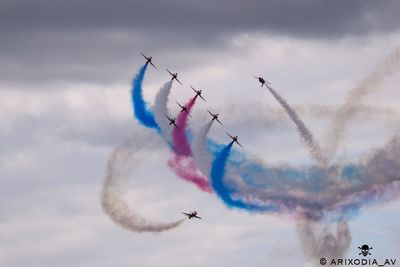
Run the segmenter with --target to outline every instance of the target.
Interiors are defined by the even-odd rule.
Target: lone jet
[[[238,136],[233,136],[228,133],[226,134],[234,141],[232,142],[236,142],[239,146],[243,148],[243,147],[238,141]]]
[[[173,73],[167,69],[166,69],[172,77],[171,80],[172,82],[174,79],[182,85],[182,83],[178,80],[177,75],[178,77],[178,73]]]
[[[264,78],[255,76],[254,78],[258,79],[258,80],[261,84],[261,88],[263,85],[268,86],[268,83],[270,86],[270,82],[265,80]]]
[[[181,213],[185,215],[190,219],[193,218],[202,219],[201,217],[197,216],[197,211],[195,211],[188,213],[183,213],[185,212]]]
[[[176,103],[180,106],[181,110],[180,112],[184,112],[187,113],[191,118],[191,115],[187,109],[187,107],[185,106],[183,106],[177,102]]]
[[[214,114],[212,113],[208,110],[207,110],[209,114],[213,117],[212,120],[212,121],[215,120],[222,125],[223,125],[219,120],[218,118],[219,114],[218,113]]]
[[[167,115],[164,113],[164,114],[169,121],[169,125],[174,125],[176,128],[177,126],[175,122],[175,118],[171,118]]]
[[[145,59],[147,60],[146,63],[146,64],[150,63],[155,69],[157,69],[155,65],[152,63],[152,58],[150,55],[149,57],[145,56],[142,52],[140,52]]]
[[[204,100],[206,103],[206,101],[201,94],[202,94],[202,90],[197,90],[195,89],[191,86],[190,86],[195,93],[196,91],[196,96],[198,96]]]

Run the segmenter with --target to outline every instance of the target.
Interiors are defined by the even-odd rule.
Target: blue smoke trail
[[[234,199],[231,197],[235,192],[226,187],[223,182],[223,179],[225,175],[225,167],[229,157],[233,143],[233,141],[226,146],[217,154],[212,163],[210,178],[212,187],[217,194],[223,201],[228,207],[233,207],[243,209],[250,211],[258,212],[263,211],[272,211],[276,208],[272,206],[260,206],[249,203],[246,203],[239,199]]]
[[[133,80],[132,84],[131,97],[134,109],[134,113],[135,117],[140,123],[146,127],[155,129],[159,130],[159,127],[156,122],[153,113],[148,106],[148,104],[144,101],[142,93],[142,84],[144,77],[148,64],[143,65]]]

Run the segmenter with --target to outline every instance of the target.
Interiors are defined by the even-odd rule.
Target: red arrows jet
[[[174,79],[182,85],[182,83],[178,80],[177,75],[178,77],[178,73],[173,73],[167,69],[166,69],[172,77],[171,80],[175,80]]]
[[[196,96],[198,96],[206,102],[206,101],[201,94],[202,94],[202,90],[197,90],[195,89],[191,86],[190,86],[195,93],[196,91]]]
[[[208,110],[207,109],[208,113],[212,116],[212,121],[215,120],[222,125],[223,125],[219,120],[218,118],[219,114],[218,113],[214,114],[212,113]]]
[[[164,114],[169,121],[169,125],[174,125],[176,128],[177,126],[175,122],[175,118],[171,118],[167,115],[164,113]]]
[[[232,142],[236,142],[239,146],[243,148],[243,147],[238,141],[238,136],[233,136],[228,133],[226,134],[234,141]]]
[[[142,55],[146,60],[146,64],[150,63],[155,69],[157,69],[155,65],[152,63],[152,58],[150,55],[149,57],[145,56],[142,52],[140,52]]]
[[[190,219],[195,218],[199,219],[203,219],[200,217],[196,215],[198,214],[197,211],[194,211],[189,213],[183,213],[185,212],[181,213],[185,215]]]
[[[266,86],[270,85],[270,82],[265,80],[264,78],[255,76],[254,78],[258,79],[258,80],[261,84],[261,88],[264,84]]]
[[[191,118],[191,115],[188,111],[186,106],[183,106],[177,102],[176,103],[180,106],[181,110],[180,112],[184,112],[187,113]]]

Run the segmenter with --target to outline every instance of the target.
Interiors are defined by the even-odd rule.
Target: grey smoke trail
[[[140,147],[122,146],[113,151],[109,157],[108,161],[106,178],[103,183],[103,187],[101,193],[101,202],[103,210],[114,222],[128,230],[141,233],[146,232],[163,232],[178,227],[184,220],[184,219],[173,222],[152,222],[147,220],[141,216],[126,203],[123,198],[124,192],[123,188],[126,177],[126,165],[129,161],[129,168],[140,163],[141,159],[138,154],[141,149]]]
[[[326,258],[329,262],[331,259],[344,258],[351,241],[351,234],[347,222],[339,222],[336,227],[336,233],[335,235],[328,225],[324,225],[320,223],[307,221],[301,221],[297,226],[299,237],[305,254],[312,262],[318,266],[320,266],[320,258]]]
[[[204,126],[195,134],[192,148],[192,152],[195,159],[198,167],[202,174],[208,177],[210,173],[211,164],[212,160],[212,156],[210,152],[208,151],[206,142],[206,138],[210,129],[212,125],[213,121],[210,121]]]
[[[400,47],[398,47],[389,54],[382,64],[379,65],[353,89],[349,93],[344,104],[337,110],[328,134],[328,141],[325,154],[329,160],[332,160],[338,148],[348,122],[358,110],[360,106],[360,103],[365,96],[370,93],[377,90],[384,79],[389,75],[395,72],[400,62]]]
[[[172,81],[168,81],[161,87],[155,97],[155,101],[153,109],[154,109],[154,113],[155,119],[161,130],[161,134],[165,140],[169,143],[172,143],[172,139],[171,135],[172,127],[169,126],[169,122],[167,118],[166,118],[164,114],[166,114],[170,117],[169,111],[167,106],[168,102],[169,95],[172,87]]]
[[[318,164],[325,165],[326,163],[326,159],[323,154],[318,143],[314,139],[312,134],[307,128],[304,123],[297,114],[281,96],[271,87],[267,85],[269,90],[284,109],[295,124],[298,130],[303,141],[307,146],[311,155]]]

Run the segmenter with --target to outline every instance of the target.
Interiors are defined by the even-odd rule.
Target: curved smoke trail
[[[153,114],[144,100],[142,93],[142,84],[144,77],[148,65],[147,63],[141,67],[139,71],[136,75],[132,82],[131,99],[133,104],[134,110],[134,114],[137,120],[143,125],[149,128],[153,128],[157,129],[158,127]]]
[[[170,80],[163,84],[162,86],[157,93],[155,97],[154,108],[153,106],[154,112],[155,120],[159,126],[163,139],[169,144],[172,144],[171,132],[172,130],[167,119],[164,114],[170,116],[169,111],[167,105],[169,97],[170,92],[172,87],[172,81]]]
[[[274,208],[270,206],[265,206],[263,207],[242,201],[241,198],[235,199],[231,196],[236,192],[232,192],[232,190],[227,189],[227,187],[224,183],[225,170],[228,159],[233,145],[233,140],[217,154],[213,160],[210,174],[211,184],[214,190],[224,203],[229,207],[233,207],[257,212],[271,210]]]
[[[177,175],[186,180],[195,184],[199,188],[203,191],[208,192],[212,192],[207,179],[198,169],[197,165],[192,153],[189,142],[186,135],[186,130],[188,117],[195,103],[197,96],[196,96],[189,100],[189,102],[184,106],[187,108],[187,112],[180,112],[177,119],[176,126],[172,132],[173,142],[172,146],[173,146],[174,153],[171,158],[168,162],[168,165],[175,171]]]
[[[349,121],[359,109],[361,105],[360,104],[363,98],[370,93],[380,88],[380,85],[385,78],[396,71],[400,62],[400,47],[398,47],[389,54],[382,64],[376,67],[377,68],[365,78],[354,88],[348,94],[344,104],[338,109],[332,122],[332,124],[328,132],[327,145],[325,154],[327,155],[329,160],[332,160],[338,148],[347,125]]]
[[[130,207],[123,199],[124,192],[123,187],[126,177],[123,170],[125,163],[129,162],[130,165],[139,163],[140,159],[137,155],[141,148],[138,147],[134,148],[130,146],[123,146],[112,152],[108,159],[107,172],[101,193],[101,202],[103,210],[114,222],[128,230],[141,233],[146,232],[161,232],[173,229],[181,225],[184,219],[172,222],[151,222],[141,216]]]
[[[319,164],[324,165],[326,164],[326,159],[322,153],[321,149],[318,143],[314,139],[311,133],[307,128],[304,123],[299,117],[295,111],[290,106],[285,99],[284,99],[271,87],[267,85],[267,87],[272,94],[284,109],[295,124],[303,142],[305,143],[309,150],[311,155]]]

